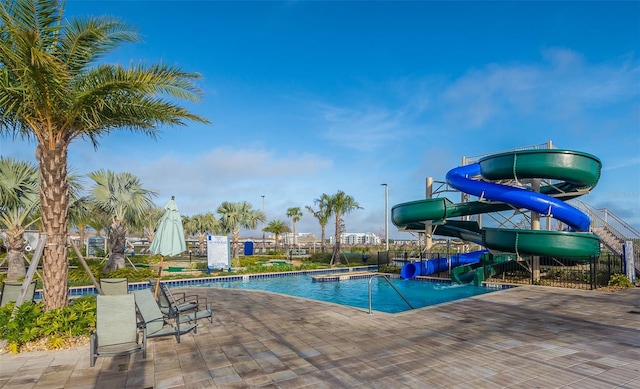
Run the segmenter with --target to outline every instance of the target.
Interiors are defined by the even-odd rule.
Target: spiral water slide
[[[589,217],[563,201],[588,193],[598,183],[602,164],[598,158],[589,154],[570,150],[551,149],[547,150],[522,150],[496,154],[482,158],[476,163],[455,168],[448,172],[446,178],[448,184],[455,189],[479,198],[479,200],[455,204],[445,197],[420,200],[399,204],[392,207],[392,223],[402,230],[425,231],[426,222],[432,221],[434,235],[455,237],[482,245],[493,252],[514,253],[518,255],[534,255],[560,257],[585,258],[600,255],[600,238],[594,234],[589,233],[590,222]],[[571,227],[566,231],[490,228],[480,228],[477,222],[456,220],[451,218],[502,211],[509,209],[525,209],[552,217]],[[523,184],[536,179],[551,183],[540,186],[539,191],[532,190],[533,186]],[[500,183],[505,181],[515,183],[511,185]]]

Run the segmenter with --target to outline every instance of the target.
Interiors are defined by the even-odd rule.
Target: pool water
[[[244,281],[214,282],[202,284],[202,287],[210,287],[261,290],[301,297],[367,309],[369,308],[368,289],[369,279],[356,279],[331,282],[314,282],[310,276],[303,275],[299,276],[276,277],[255,279]],[[398,279],[389,279],[393,284],[411,304],[415,309],[491,292],[497,290],[488,288],[465,285],[453,285],[446,283],[440,283]],[[398,313],[411,309],[392,287],[383,279],[377,277],[372,279],[371,285],[372,293],[372,310],[390,313]]]

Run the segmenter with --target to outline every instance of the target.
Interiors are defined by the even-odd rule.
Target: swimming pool
[[[369,308],[368,293],[369,278],[352,279],[329,282],[314,282],[310,275],[294,275],[290,276],[263,278],[247,280],[219,281],[197,285],[203,287],[232,288],[239,289],[262,290],[367,309]],[[462,285],[454,285],[447,283],[418,281],[393,278],[390,280],[415,308],[419,308],[492,292],[499,289]],[[411,309],[384,279],[377,277],[372,280],[372,310],[390,313],[398,313]]]

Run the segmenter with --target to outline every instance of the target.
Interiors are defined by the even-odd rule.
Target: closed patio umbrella
[[[164,207],[165,211],[159,222],[155,235],[150,247],[151,253],[161,255],[154,297],[157,296],[159,283],[162,271],[162,267],[165,256],[169,257],[181,254],[182,252],[186,251],[186,245],[181,216],[173,195],[170,200]]]

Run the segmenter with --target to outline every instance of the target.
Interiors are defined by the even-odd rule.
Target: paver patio
[[[66,350],[0,355],[0,388],[395,388],[630,388],[640,389],[640,287],[612,293],[530,286],[524,286],[394,315],[382,313],[367,314],[366,310],[264,292],[216,288],[194,288],[189,290],[206,296],[214,302],[215,314],[213,323],[201,322],[197,334],[186,335],[178,345],[173,338],[150,339],[146,361],[138,354],[114,358],[99,358],[94,368],[89,367],[89,346]]]

